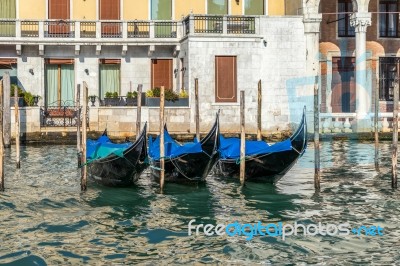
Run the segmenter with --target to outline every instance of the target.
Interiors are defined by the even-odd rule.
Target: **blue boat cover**
[[[257,155],[274,153],[275,152],[288,151],[292,149],[291,142],[288,138],[287,140],[270,145],[263,141],[245,141],[245,156],[252,156]],[[220,134],[220,146],[219,148],[220,158],[225,159],[240,159],[240,138],[225,138]]]
[[[195,137],[194,142],[190,142],[182,144],[177,143],[169,134],[167,130],[164,130],[164,136],[165,158],[175,158],[184,154],[197,153],[202,152],[201,142],[200,144]],[[149,140],[149,157],[154,160],[160,160],[160,135],[154,140],[150,135]]]
[[[87,152],[86,154],[87,160],[91,161],[100,159],[105,158],[112,154],[116,155],[120,157],[124,157],[123,152],[134,144],[130,142],[120,144],[112,143],[110,139],[106,136],[101,136],[99,139],[95,140],[88,139],[87,142]]]

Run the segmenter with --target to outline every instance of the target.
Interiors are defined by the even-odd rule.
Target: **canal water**
[[[164,194],[158,194],[158,185],[149,179],[148,174],[144,174],[135,188],[106,188],[90,183],[87,193],[80,193],[79,172],[76,168],[76,146],[62,146],[22,147],[22,169],[15,170],[14,149],[6,153],[6,192],[0,194],[0,265],[70,265],[85,264],[108,265],[141,263],[152,264],[161,262],[166,264],[209,263],[316,264],[348,264],[353,263],[400,264],[399,245],[400,200],[399,191],[390,189],[390,143],[381,143],[380,164],[379,172],[374,167],[374,147],[372,143],[342,142],[322,142],[322,176],[321,193],[315,194],[313,187],[313,150],[311,144],[305,154],[294,167],[277,185],[249,183],[242,189],[237,182],[223,180],[210,176],[206,184],[199,186],[188,186],[167,184]],[[374,236],[362,234],[313,236],[300,233],[296,236],[287,236],[284,241],[280,236],[257,235],[248,241],[244,235],[238,236],[206,236],[201,230],[199,235],[188,236],[188,223],[193,219],[197,220],[192,225],[205,224],[255,223],[294,224],[349,224],[350,228],[375,225],[383,228],[383,234]]]

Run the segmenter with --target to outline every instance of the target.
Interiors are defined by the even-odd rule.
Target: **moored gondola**
[[[146,160],[147,158],[147,138],[146,134],[147,128],[147,123],[146,123],[138,139],[134,142],[128,142],[119,144],[111,142],[106,133],[106,131],[98,140],[87,140],[87,153],[88,171],[89,177],[97,183],[108,186],[122,187],[132,185],[138,178],[140,174],[147,166]]]
[[[219,119],[217,114],[216,120],[213,126],[207,135],[199,143],[196,139],[192,142],[181,144],[174,140],[169,134],[166,128],[164,130],[164,137],[165,155],[164,159],[165,163],[164,177],[166,182],[186,183],[199,182],[204,181],[212,168],[215,164],[218,157],[219,129]],[[150,136],[149,141],[149,159],[151,175],[158,182],[160,178],[160,140],[159,135],[154,141]]]
[[[294,134],[287,140],[270,145],[263,141],[246,141],[245,166],[245,181],[251,181],[271,183],[275,183],[281,179],[292,167],[305,151],[307,144],[307,131],[305,109],[304,110],[300,125]],[[216,173],[224,177],[233,178],[239,180],[240,168],[240,138],[232,138],[226,139],[221,136],[220,147],[220,157],[216,165]]]

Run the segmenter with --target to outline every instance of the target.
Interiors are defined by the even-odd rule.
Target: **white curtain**
[[[101,98],[104,98],[106,92],[112,92],[112,93],[116,92],[120,95],[120,65],[118,64],[100,64],[100,94]]]
[[[46,105],[57,104],[54,102],[58,101],[58,65],[49,65],[46,65]]]

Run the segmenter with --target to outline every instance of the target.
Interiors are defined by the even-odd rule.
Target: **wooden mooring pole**
[[[137,94],[137,113],[136,130],[136,139],[137,141],[140,135],[141,129],[141,110],[142,92],[142,84],[140,84],[138,85]]]
[[[3,107],[4,109],[3,100],[4,100],[3,95],[3,80],[1,80],[0,83],[0,191],[4,191],[4,150],[3,131]]]
[[[397,188],[397,170],[398,148],[398,112],[399,90],[399,76],[397,75],[394,88],[393,111],[393,132],[392,153],[392,188]],[[400,70],[398,67],[398,73]],[[399,67],[399,63],[398,66]]]
[[[18,95],[18,88],[19,87],[15,86],[14,91],[14,95],[15,99],[14,103],[15,121],[15,133],[16,153],[16,168],[19,169],[20,167],[20,118],[19,114]]]
[[[379,76],[376,80],[375,95],[375,106],[374,121],[374,125],[375,149],[375,167],[378,172],[379,168],[379,130],[378,126],[379,116]]]
[[[262,110],[262,85],[261,80],[259,80],[258,85],[258,98],[257,115],[257,140],[260,141],[262,140],[261,128]]]
[[[80,97],[80,90],[81,86],[79,83],[77,86],[76,96],[77,110],[77,118],[78,116],[77,125],[77,151],[78,163],[78,167],[81,167],[81,158],[82,154],[81,153],[82,149],[81,142],[81,116]]]
[[[83,85],[83,101],[82,130],[82,156],[81,154],[82,160],[81,183],[81,191],[86,191],[87,189],[87,165],[86,154],[87,144],[86,146],[87,138],[87,107],[88,101],[87,103],[88,88],[86,82],[84,82]]]
[[[199,102],[198,85],[198,78],[195,78],[195,119],[196,133],[196,137],[199,142],[200,140],[200,131],[199,114]]]
[[[160,99],[160,186],[161,192],[163,192],[164,184],[165,173],[164,168],[164,158],[165,154],[164,137],[164,109],[165,99],[164,86],[161,86]]]
[[[240,91],[240,124],[241,129],[240,148],[240,181],[241,185],[244,185],[245,179],[245,99],[244,90]]]
[[[4,147],[6,148],[10,148],[11,146],[11,110],[10,106],[11,90],[11,84],[9,72],[5,72],[5,73],[3,77],[3,139]]]
[[[319,122],[320,124],[319,117],[319,86],[318,81],[319,83],[319,77],[317,76],[315,77],[314,92],[314,136],[315,158],[315,165],[314,184],[315,190],[318,191],[320,190],[321,175],[320,172],[320,145],[319,126]]]

